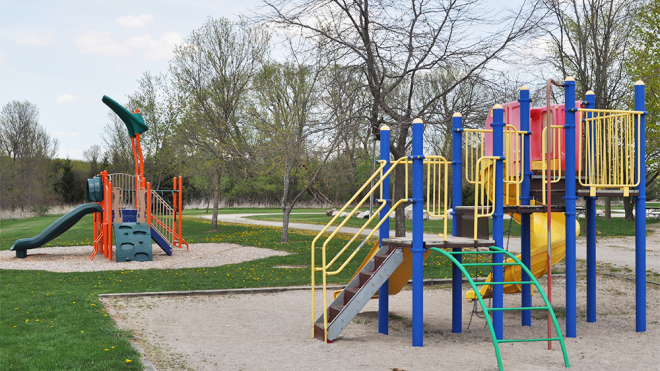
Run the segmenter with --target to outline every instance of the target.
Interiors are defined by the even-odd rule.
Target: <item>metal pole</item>
[[[493,238],[495,242],[495,246],[503,247],[503,192],[504,188],[503,177],[503,131],[505,125],[503,121],[503,107],[498,104],[493,107],[493,121],[491,125],[493,129],[493,156],[499,157],[495,164],[495,193],[493,220]],[[493,325],[497,340],[503,339],[503,311],[493,311]],[[493,308],[503,308],[503,285],[493,285]],[[504,282],[503,265],[495,265],[493,268],[493,282]],[[497,253],[492,255],[492,263],[499,264],[503,263],[503,253]]]
[[[552,254],[551,249],[552,235],[551,230],[552,222],[551,206],[552,202],[551,187],[552,182],[551,176],[552,158],[552,154],[554,147],[552,140],[552,126],[554,122],[554,117],[550,103],[551,89],[551,84],[555,82],[548,78],[546,88],[546,115],[545,119],[546,136],[545,140],[546,144],[545,148],[546,152],[546,196],[547,236],[546,234],[547,246],[546,258],[547,280],[547,295],[550,305],[552,302],[552,287],[551,256]],[[547,326],[548,338],[552,338],[552,320],[550,312],[547,313]],[[548,350],[552,350],[552,342],[548,340]]]
[[[643,115],[639,116],[639,131],[635,137],[640,139],[636,144],[636,164],[639,164],[639,178],[636,180],[640,183],[636,188],[639,192],[636,202],[635,231],[635,239],[636,299],[636,332],[646,332],[646,235],[646,190],[645,149],[645,86],[644,82],[640,80],[635,83],[635,111],[644,111]]]
[[[389,297],[389,279],[379,288],[379,318],[378,323],[379,333],[388,335]],[[385,173],[390,169],[390,129],[387,125],[380,128],[380,160],[387,162],[382,171]],[[387,203],[380,212],[380,220],[386,217],[391,205],[390,192],[390,177],[389,175],[381,182],[382,199]],[[389,219],[380,225],[379,234],[379,244],[382,248],[382,238],[389,238]]]
[[[178,234],[179,248],[182,248],[182,212],[183,208],[182,197],[182,176],[179,176],[179,185],[178,189],[179,191],[178,195],[179,201],[178,203],[179,207],[179,212],[178,219],[179,223],[178,228]]]
[[[463,118],[459,112],[453,114],[452,123],[452,204],[453,209],[452,214],[452,235],[457,236],[459,222],[456,207],[462,206],[462,151],[463,145],[462,140]],[[453,264],[452,269],[452,333],[462,333],[462,273],[458,265]],[[462,255],[455,255],[456,260],[460,263],[462,262]],[[454,248],[453,251],[460,251],[462,248]]]
[[[586,224],[587,274],[587,322],[596,322],[596,303],[597,305],[596,279],[596,197],[585,197],[586,205]],[[595,95],[593,91],[588,91],[585,96],[586,108],[595,109]],[[590,137],[591,148],[593,148],[595,137],[594,133],[595,125],[590,123]],[[595,150],[585,154],[591,158],[586,162],[593,164],[596,159],[591,157],[595,155]],[[595,169],[589,167],[587,169],[591,174]],[[587,118],[591,118],[592,113],[587,113]],[[585,176],[590,176],[585,171]]]
[[[530,194],[531,172],[530,127],[530,110],[531,100],[529,97],[529,87],[523,86],[520,90],[520,130],[528,132],[523,138],[523,148],[524,156],[523,160],[521,192],[520,200],[522,205],[530,205],[531,196]],[[531,270],[531,237],[530,214],[521,214],[521,259],[527,268]],[[527,284],[522,286],[521,307],[532,307],[531,286]],[[521,314],[522,326],[531,326],[531,310],[524,310]],[[521,281],[529,281],[530,279],[524,269],[521,273]]]
[[[575,204],[577,199],[575,181],[576,183],[575,119],[575,82],[574,78],[569,76],[565,80],[565,146],[566,150],[565,161],[565,198],[566,267],[566,337],[576,337],[576,225]]]
[[[420,118],[416,118],[412,124],[412,190],[413,218],[412,249],[411,247],[413,272],[412,279],[413,290],[412,317],[412,345],[416,347],[423,347],[423,264],[424,260],[423,256],[424,252],[423,229],[423,128],[423,122]]]

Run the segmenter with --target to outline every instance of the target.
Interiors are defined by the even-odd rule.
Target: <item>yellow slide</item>
[[[547,273],[547,213],[535,213],[530,215],[530,224],[531,228],[530,239],[530,261],[531,265],[530,270],[536,278],[541,277]],[[551,247],[551,262],[552,266],[559,262],[565,258],[565,214],[562,212],[553,212],[551,216],[551,232],[552,236]],[[504,266],[504,281],[521,281],[521,269],[516,266]],[[521,292],[521,285],[504,285],[504,293],[516,293]],[[483,298],[491,297],[492,285],[484,285],[480,291]],[[471,290],[466,293],[466,299],[470,301],[477,300],[475,292]],[[521,220],[520,214],[511,214],[512,217],[519,225]],[[576,238],[580,232],[580,225],[576,219]],[[511,184],[509,194],[515,195],[515,185]],[[492,281],[492,273],[485,279],[488,282]],[[515,200],[510,198],[509,204],[515,204]],[[513,262],[513,259],[507,259],[506,262]],[[521,259],[521,255],[517,255],[517,259]],[[532,164],[533,169],[538,164]],[[492,194],[489,194],[489,198],[492,198]]]

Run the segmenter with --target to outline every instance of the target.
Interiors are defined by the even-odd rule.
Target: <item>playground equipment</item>
[[[188,244],[182,237],[182,177],[173,178],[172,204],[167,203],[144,177],[143,158],[139,136],[148,129],[139,111],[132,113],[105,95],[102,101],[116,113],[126,125],[131,139],[135,165],[135,174],[109,174],[105,171],[87,181],[87,198],[91,203],[84,204],[63,216],[36,237],[17,240],[10,250],[15,250],[17,258],[26,258],[28,249],[42,246],[63,233],[78,222],[85,215],[94,213],[93,233],[94,237],[94,250],[89,260],[94,259],[97,254],[101,254],[109,260],[113,259],[112,241],[114,236],[116,248],[116,261],[152,261],[152,240],[158,244],[167,255],[172,255],[172,246],[189,248]]]
[[[388,296],[396,292],[412,276],[412,346],[423,346],[423,261],[431,251],[441,254],[452,262],[452,333],[462,333],[462,275],[473,289],[467,296],[479,302],[485,314],[500,371],[502,367],[498,344],[512,342],[543,341],[560,343],[565,366],[569,365],[562,334],[552,308],[550,266],[566,256],[566,337],[576,337],[576,237],[579,233],[579,225],[576,221],[576,201],[578,196],[586,198],[587,240],[587,323],[596,321],[595,272],[595,199],[599,196],[635,196],[637,209],[636,228],[636,331],[646,331],[645,256],[644,115],[644,83],[635,83],[635,111],[596,110],[594,93],[588,92],[585,101],[575,101],[575,80],[568,76],[563,84],[555,84],[565,89],[565,104],[532,109],[528,87],[521,88],[518,102],[494,106],[487,119],[491,129],[464,129],[460,112],[453,116],[453,160],[423,154],[423,121],[415,118],[412,125],[412,155],[390,162],[390,135],[388,127],[381,127],[381,149],[380,166],[337,215],[355,205],[345,218],[329,236],[324,237],[328,228],[338,220],[338,215],[315,237],[311,249],[312,305],[313,338],[332,343],[370,299],[378,292],[379,308],[379,333],[388,334]],[[522,326],[531,326],[531,310],[542,310],[548,312],[548,337],[540,339],[504,339],[503,311],[521,311]],[[379,206],[359,231],[333,256],[328,256],[328,244],[371,195],[377,193]],[[380,244],[374,247],[344,290],[336,295],[331,305],[327,304],[327,278],[343,271],[377,230]],[[389,215],[405,202],[413,204],[413,223],[412,238],[389,238]],[[521,258],[503,249],[503,219],[505,211],[521,224]],[[390,198],[390,176],[396,167],[404,167],[405,198],[395,201]],[[444,230],[436,239],[423,238],[423,206],[431,216],[442,220]],[[448,190],[449,175],[454,185],[463,185],[463,175],[475,188],[475,205],[462,206],[462,186]],[[474,232],[470,237],[456,236],[460,219],[468,213],[473,216]],[[475,282],[465,267],[490,266],[493,270],[486,282]],[[478,221],[484,218],[493,218],[492,239],[477,239]],[[504,291],[521,293],[521,307],[503,308]],[[321,274],[323,312],[318,316],[315,306],[316,274]],[[491,256],[491,263],[463,262],[463,255]],[[531,299],[533,285],[543,300],[543,305],[534,308]],[[548,273],[548,296],[535,279]],[[447,234],[451,191],[452,235]],[[376,219],[378,224],[365,236],[361,234]],[[484,296],[492,296],[492,308],[485,305]],[[320,242],[320,265],[316,249]]]

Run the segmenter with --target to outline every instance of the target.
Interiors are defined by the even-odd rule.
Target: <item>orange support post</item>
[[[112,202],[112,182],[108,182],[108,199],[109,211],[108,216],[109,220],[107,228],[108,228],[108,244],[107,246],[108,250],[108,259],[111,260],[113,259],[112,240],[113,229]]]
[[[146,194],[147,192],[146,199],[146,210],[147,222],[150,227],[151,225],[151,186],[150,182],[146,182]]]
[[[108,238],[108,223],[111,218],[109,215],[111,212],[111,207],[109,203],[108,181],[107,174],[104,174],[103,178],[104,200],[105,205],[103,219],[104,219],[103,228],[103,253],[105,258],[109,257],[107,254]]]
[[[143,157],[141,147],[140,138],[140,134],[136,134],[137,149],[138,157],[139,155],[140,173],[140,177],[143,178],[144,178],[144,172]]]
[[[174,221],[173,226],[173,230],[175,234],[173,242],[174,247],[177,243],[176,239],[177,229],[177,221],[176,221],[178,209],[177,208],[178,191],[177,177],[173,177],[173,187],[172,200],[173,210],[174,216],[173,214]]]
[[[183,207],[182,200],[182,178],[183,177],[179,176],[179,182],[178,193],[179,203],[178,201],[179,209],[179,222],[178,235],[180,236],[179,241],[179,248],[182,248],[182,211]],[[186,249],[189,250],[189,247]]]

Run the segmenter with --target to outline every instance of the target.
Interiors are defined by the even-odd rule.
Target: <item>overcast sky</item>
[[[179,44],[191,31],[202,26],[207,17],[237,19],[239,14],[249,14],[251,9],[260,4],[258,0],[229,0],[113,1],[87,1],[65,0],[58,1],[0,0],[0,106],[14,100],[27,100],[37,105],[40,112],[40,122],[50,134],[59,140],[59,158],[83,159],[82,152],[94,144],[103,145],[101,135],[103,126],[107,123],[107,107],[100,101],[104,94],[122,103],[138,89],[137,80],[143,72],[165,72],[175,44]]]
[[[83,151],[95,144],[103,146],[101,133],[108,120],[108,109],[101,101],[103,94],[125,104],[128,95],[135,93],[138,87],[137,80],[146,70],[155,74],[166,71],[174,46],[182,41],[193,30],[200,28],[208,17],[235,19],[241,14],[248,15],[260,4],[260,0],[147,0],[133,1],[119,0],[111,1],[51,0],[0,0],[0,107],[13,100],[27,100],[37,105],[40,112],[40,122],[52,136],[59,140],[59,158],[83,159]],[[489,1],[498,5],[521,2],[520,0]]]

